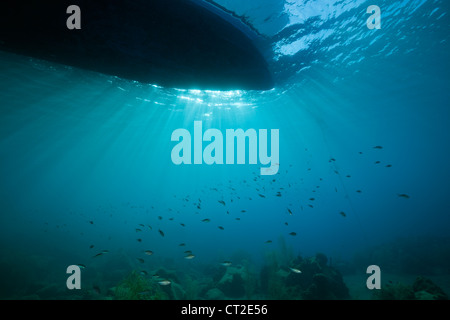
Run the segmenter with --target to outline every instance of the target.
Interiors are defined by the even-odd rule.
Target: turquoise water
[[[208,91],[168,88],[138,83],[0,51],[0,179],[1,298],[105,298],[113,296],[110,289],[133,270],[148,272],[149,282],[153,273],[162,268],[179,274],[177,283],[187,291],[185,276],[198,284],[208,281],[207,268],[220,268],[223,261],[246,266],[260,282],[260,271],[271,255],[278,256],[280,268],[291,267],[294,256],[310,257],[321,251],[331,260],[351,267],[352,272],[365,274],[365,267],[353,263],[354,256],[370,252],[374,246],[393,243],[398,239],[431,239],[432,246],[406,253],[415,257],[408,264],[422,260],[421,255],[432,251],[438,256],[424,273],[433,272],[448,276],[450,269],[448,241],[450,205],[448,201],[450,121],[449,7],[446,1],[379,1],[382,23],[380,30],[369,30],[366,25],[368,1],[216,1],[251,24],[260,34],[266,47],[264,52],[278,85],[270,91]],[[280,129],[279,171],[276,175],[260,176],[260,165],[173,165],[171,158],[173,131],[182,127],[193,132],[194,121],[202,121],[204,129]],[[82,276],[83,293],[68,291],[65,286],[67,265],[84,264]],[[389,264],[389,258],[372,255],[368,263],[402,273],[396,253]],[[256,283],[254,293],[236,298],[266,298],[270,296]],[[200,290],[187,298],[202,299],[207,296]],[[187,249],[193,252],[194,259],[185,259]],[[154,251],[152,256],[143,254],[144,249]],[[93,259],[102,249],[109,252]]]

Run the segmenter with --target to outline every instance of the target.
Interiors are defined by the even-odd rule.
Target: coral
[[[224,277],[219,284],[219,285],[222,290],[228,297],[237,298],[243,297],[245,294],[245,288],[243,284],[243,279],[241,275],[239,274],[231,274],[233,275],[228,275],[224,276]]]
[[[224,294],[220,289],[216,288],[212,288],[206,292],[206,299],[211,300],[223,300],[225,299],[225,295]]]
[[[448,300],[448,297],[442,289],[435,284],[429,279],[421,276],[418,276],[412,286],[414,292],[417,299],[422,298],[421,300]],[[424,299],[425,296],[430,299]]]
[[[414,295],[416,300],[437,300],[434,295],[429,293],[425,291],[417,291],[419,292],[415,292]]]
[[[244,276],[245,278],[244,268],[241,266],[234,267],[227,267],[227,271],[220,281],[218,282],[217,287],[227,296],[233,298],[240,298],[244,296],[246,292],[244,284]]]
[[[294,297],[294,293],[290,292],[289,288],[286,287],[284,281],[280,281],[282,280],[278,278],[273,278],[269,279],[268,284],[266,295],[267,295],[267,299],[276,300],[284,300],[295,299]]]
[[[302,274],[293,273],[291,272],[287,278],[287,285],[293,284],[300,292],[300,296],[304,299],[320,299],[324,300],[341,299],[349,299],[349,293],[348,289],[343,281],[342,276],[339,271],[330,266],[327,265],[328,259],[324,254],[318,253],[315,257],[304,259],[298,258],[294,261],[302,261],[298,264],[295,264],[294,267],[301,270]]]
[[[372,298],[376,300],[414,300],[415,296],[411,286],[405,285],[401,283],[394,284],[389,284],[385,286],[378,290],[374,291]]]
[[[444,291],[429,279],[424,277],[417,277],[413,284],[414,285],[407,285],[400,283],[393,284],[389,284],[385,286],[381,289],[375,291],[373,295],[373,299],[382,300],[448,300],[448,298]]]
[[[208,265],[204,268],[203,273],[204,275],[210,277],[216,282],[220,281],[220,280],[226,272],[226,267],[222,266],[212,265]]]
[[[349,292],[340,275],[337,271],[330,269],[324,269],[321,273],[317,273],[313,274],[311,283],[301,295],[303,299],[312,300],[324,300],[349,299]]]
[[[327,265],[328,259],[326,255],[322,253],[317,253],[315,257],[315,261],[319,264],[320,267],[325,267]]]
[[[269,265],[265,265],[261,272],[261,289],[266,292],[269,299],[309,299],[313,300],[320,299],[349,299],[349,293],[348,289],[343,281],[342,276],[339,271],[327,265],[329,259],[323,254],[319,253],[313,257],[305,258],[299,256],[292,258],[288,264],[289,268],[285,267],[278,267],[277,263],[273,262]],[[290,268],[297,269],[302,272],[294,272]]]

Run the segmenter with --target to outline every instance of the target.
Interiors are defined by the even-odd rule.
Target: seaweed
[[[151,282],[147,280],[136,271],[134,269],[130,274],[125,277],[113,290],[115,299],[120,300],[163,300],[168,299],[167,294],[162,291],[156,284]]]
[[[305,258],[298,256],[290,260],[288,264],[289,268],[285,266],[279,266],[273,259],[274,256],[266,256],[270,259],[261,271],[261,288],[265,291],[268,298],[273,299],[317,300],[320,299],[330,300],[339,299],[349,299],[349,291],[343,280],[340,272],[327,264],[328,260],[324,254],[319,253],[313,257]],[[291,270],[301,270],[296,272]]]

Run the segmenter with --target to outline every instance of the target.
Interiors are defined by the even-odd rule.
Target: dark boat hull
[[[265,90],[273,87],[273,82],[265,60],[250,38],[239,28],[213,10],[189,0],[24,0],[3,3],[0,10],[0,50],[7,51],[142,82],[156,84],[168,87],[223,90],[230,89],[250,89]],[[70,16],[66,11],[69,5],[78,5],[81,10],[81,30],[69,30],[65,24]]]

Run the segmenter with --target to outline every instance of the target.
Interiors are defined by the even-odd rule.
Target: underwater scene
[[[450,203],[449,198],[450,120],[450,2],[442,0],[231,0],[43,1],[29,0],[29,8],[2,10],[11,20],[0,19],[0,294],[1,300],[448,300],[450,293]],[[37,2],[47,6],[39,12]]]

